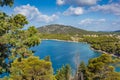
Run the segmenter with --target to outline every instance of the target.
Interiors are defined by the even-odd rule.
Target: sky
[[[8,6],[0,7],[0,11],[2,11],[8,14],[8,15],[12,15],[21,14],[25,15],[28,21],[29,21],[29,25],[26,25],[26,28],[33,25],[37,27],[40,27],[45,25],[54,24],[70,25],[81,29],[92,31],[111,31],[120,30],[120,0],[14,0],[14,5],[11,7]]]

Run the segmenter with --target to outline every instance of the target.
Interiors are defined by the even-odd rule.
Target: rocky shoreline
[[[53,39],[41,39],[44,40],[50,40],[61,41],[68,42],[72,42],[79,43],[77,41],[65,40]]]
[[[105,54],[108,54],[114,57],[120,58],[119,56],[112,54],[109,53],[101,50],[97,50],[91,47],[92,50]]]

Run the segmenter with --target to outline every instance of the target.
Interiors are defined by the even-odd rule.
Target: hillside
[[[91,34],[96,32],[88,31],[81,29],[70,26],[61,25],[55,24],[51,24],[53,25],[42,26],[44,27],[40,27],[37,29],[41,32],[39,33],[52,34]]]
[[[120,35],[120,30],[116,30],[118,31],[114,31],[114,33]]]
[[[78,28],[71,26],[62,25],[56,24],[53,24],[44,26],[38,28],[39,32],[45,34],[68,34],[72,35],[79,34],[81,35],[86,34],[103,34],[101,35],[108,34],[115,34],[119,35],[120,34],[120,30],[112,32],[113,31],[109,32],[105,32],[101,31],[97,32],[93,31],[89,31]]]
[[[120,32],[120,30],[115,30],[117,31],[113,31],[116,32]]]

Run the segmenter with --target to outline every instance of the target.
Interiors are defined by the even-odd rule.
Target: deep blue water
[[[49,55],[51,57],[52,65],[54,69],[54,73],[58,68],[62,68],[60,67],[66,64],[70,64],[72,68],[73,72],[75,72],[76,68],[76,62],[79,63],[79,61],[84,61],[87,65],[87,63],[89,59],[97,57],[101,55],[101,54],[102,53],[91,50],[90,45],[85,43],[81,43],[69,42],[60,41],[50,40],[44,40],[40,43],[41,44],[32,48],[31,49],[35,51],[36,51],[35,54],[35,56],[39,56],[42,60],[45,56]],[[5,76],[6,74],[6,76],[10,74],[9,73],[5,73],[1,75],[0,74],[0,78]],[[116,71],[120,71],[120,68],[116,68]]]
[[[49,56],[51,57],[52,65],[54,69],[54,72],[56,72],[56,70],[60,68],[64,65],[66,64],[70,64],[72,68],[73,72],[75,72],[76,68],[76,62],[79,63],[79,61],[83,61],[87,64],[89,59],[97,57],[101,55],[101,53],[93,50],[91,49],[89,44],[84,43],[80,42],[79,43],[71,42],[60,41],[50,40],[43,40],[39,45],[32,48],[32,50],[36,51],[35,54],[35,56],[39,56],[42,60],[45,56]],[[119,66],[115,68],[117,72],[120,72],[120,68]]]
[[[79,63],[79,61],[85,61],[83,62],[87,63],[89,59],[97,57],[101,55],[99,52],[96,52],[92,50],[91,49],[89,44],[83,43],[67,42],[62,41],[48,40],[43,40],[40,44],[40,45],[33,47],[32,50],[36,51],[35,54],[35,56],[39,56],[42,60],[45,56],[49,55],[51,58],[52,63],[54,70],[55,71],[62,66],[66,64],[70,64],[72,66],[72,70],[75,71],[76,67],[76,63]]]

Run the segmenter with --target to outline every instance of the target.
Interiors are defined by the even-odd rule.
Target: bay
[[[70,64],[72,68],[73,72],[75,72],[76,68],[76,63],[80,63],[78,62],[83,61],[87,64],[89,59],[97,57],[101,55],[101,53],[99,52],[94,51],[91,49],[89,44],[84,43],[80,42],[82,43],[72,42],[59,41],[53,40],[42,40],[42,42],[37,46],[30,48],[35,51],[35,54],[33,55],[38,56],[42,59],[46,57],[44,56],[49,56],[51,57],[52,65],[54,69],[54,72],[56,72],[56,70],[60,68],[64,65],[66,64]]]
[[[76,70],[76,63],[78,63],[82,61],[83,61],[87,64],[89,59],[96,58],[94,57],[99,57],[101,54],[102,53],[92,50],[89,44],[80,42],[68,42],[64,41],[50,40],[42,40],[40,44],[36,46],[31,48],[31,49],[35,51],[35,54],[33,55],[40,57],[40,59],[44,59],[46,56],[50,56],[51,57],[52,65],[54,70],[54,74],[57,70],[57,69],[61,68],[63,65],[70,64],[72,68],[73,73],[73,75]],[[0,75],[0,79],[1,78],[5,76],[9,76],[9,73],[4,73]],[[120,67],[116,67],[116,71],[119,72],[120,72]]]

